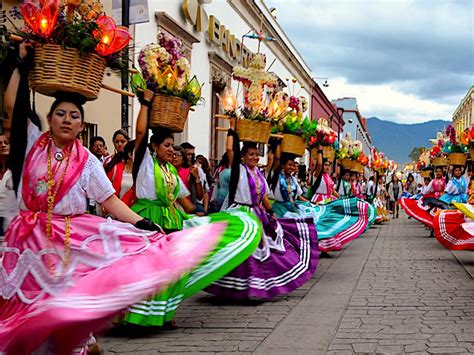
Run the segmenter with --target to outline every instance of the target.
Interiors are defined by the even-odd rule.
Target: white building
[[[345,122],[344,128],[341,137],[344,138],[346,133],[350,133],[350,135],[352,140],[358,140],[362,142],[363,149],[364,155],[370,156],[370,149],[372,146],[371,138],[368,131],[367,126],[367,121],[365,117],[362,117],[359,111],[356,98],[341,98],[331,101],[339,108],[344,109],[343,117]]]
[[[237,83],[230,80],[233,66],[247,62],[253,53],[257,53],[259,45],[257,40],[242,37],[252,31],[261,29],[276,41],[261,42],[260,53],[265,53],[267,60],[267,68],[278,76],[281,88],[286,85],[286,79],[295,79],[304,86],[290,84],[290,90],[310,100],[312,83],[310,70],[274,18],[262,0],[148,0],[150,17],[150,22],[134,25],[134,35],[136,55],[145,44],[156,42],[158,31],[166,31],[180,38],[184,43],[191,65],[191,73],[197,76],[198,80],[204,83],[202,93],[204,104],[196,106],[194,112],[190,112],[186,128],[182,134],[176,135],[175,140],[177,144],[186,140],[196,146],[196,152],[204,155],[215,161],[224,153],[226,133],[217,131],[215,127],[224,127],[228,124],[225,119],[216,119],[214,115],[220,111],[217,95],[227,85],[231,85],[236,92]],[[139,105],[135,102],[132,116],[135,117]]]

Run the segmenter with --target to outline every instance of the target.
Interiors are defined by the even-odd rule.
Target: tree
[[[425,148],[423,147],[414,147],[411,152],[408,156],[414,161],[417,161],[422,153],[424,152]]]

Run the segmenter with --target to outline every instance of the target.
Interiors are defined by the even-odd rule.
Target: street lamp
[[[323,84],[321,85],[324,87],[329,87],[328,78],[322,77],[315,77],[317,78],[313,78],[313,80],[324,80]]]

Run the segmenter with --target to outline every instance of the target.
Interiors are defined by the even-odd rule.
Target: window
[[[90,143],[90,139],[98,135],[97,133],[98,131],[97,124],[89,123],[85,122],[83,131],[80,133],[79,138],[85,147],[89,147]]]

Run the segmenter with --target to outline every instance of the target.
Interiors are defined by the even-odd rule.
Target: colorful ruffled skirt
[[[245,206],[248,211],[252,210],[259,218],[263,226],[264,236],[259,246],[252,255],[233,271],[212,284],[206,291],[224,299],[231,299],[242,300],[246,299],[269,300],[279,295],[287,294],[301,286],[309,280],[316,270],[319,254],[316,230],[312,218],[306,219],[290,219],[286,218],[275,220],[260,208],[252,208]],[[239,208],[236,204],[230,208]]]
[[[466,217],[465,214],[460,211],[454,210],[442,210],[433,218],[433,228],[436,239],[445,247],[452,250],[474,250],[474,221]]]
[[[416,220],[422,223],[431,228],[433,228],[433,219],[436,213],[437,209],[423,204],[424,198],[416,199],[403,197],[399,199],[400,205],[407,214]]]
[[[55,353],[70,354],[77,345],[82,344],[88,337],[89,333],[109,325],[111,319],[139,300],[180,280],[185,275],[190,275],[191,270],[198,271],[207,265],[204,261],[223,237],[228,227],[226,222],[206,225],[196,228],[168,235],[140,230],[129,224],[84,214],[70,217],[70,237],[65,241],[66,220],[64,216],[53,215],[51,239],[45,236],[47,217],[43,212],[23,211],[12,222],[5,236],[6,246],[0,249],[0,351],[9,354],[29,354],[38,349]],[[254,238],[259,239],[258,224],[254,221],[251,226],[254,230]]]
[[[306,202],[296,201],[293,209],[288,203],[276,202],[272,205],[277,216],[288,218],[313,218],[317,230],[319,249],[324,252],[340,250],[348,243],[362,234],[375,220],[375,208],[368,202],[355,198],[344,198],[338,199],[323,205],[316,205]]]
[[[179,281],[160,292],[131,306],[124,318],[124,322],[144,326],[161,326],[173,319],[177,309],[182,301],[200,291],[236,268],[250,256],[256,250],[261,238],[261,225],[255,216],[243,210],[233,210],[235,211],[222,212],[203,217],[195,217],[184,222],[184,227],[192,230],[198,226],[204,227],[216,224],[226,226],[219,236],[218,244],[204,262]]]

